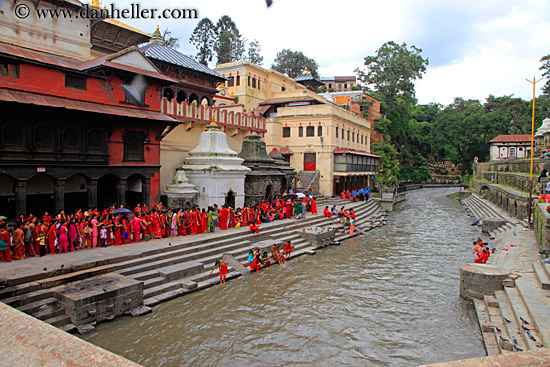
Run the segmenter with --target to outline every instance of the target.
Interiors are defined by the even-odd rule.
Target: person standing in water
[[[222,284],[226,281],[226,277],[228,273],[228,268],[227,264],[223,259],[222,261],[221,259],[216,261],[215,265],[211,271],[210,274],[217,268],[219,268],[220,280],[220,284]]]

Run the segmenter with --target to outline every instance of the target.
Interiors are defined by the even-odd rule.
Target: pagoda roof
[[[192,70],[215,77],[221,80],[225,80],[226,78],[217,72],[200,63],[170,47],[160,42],[151,42],[139,48],[147,57]]]

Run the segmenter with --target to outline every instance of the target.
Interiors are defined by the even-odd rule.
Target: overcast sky
[[[449,105],[455,96],[483,100],[490,94],[515,96],[531,100],[532,88],[525,78],[541,77],[540,58],[550,53],[550,0],[387,0],[383,1],[361,0],[326,1],[322,0],[275,0],[269,9],[264,0],[203,0],[199,1],[159,0],[154,2],[140,2],[142,7],[193,8],[199,10],[199,18],[208,17],[215,23],[222,15],[229,15],[236,23],[243,36],[250,41],[257,39],[261,44],[265,67],[270,67],[277,53],[284,48],[302,52],[319,63],[321,76],[354,75],[354,70],[363,65],[365,55],[374,55],[377,49],[387,41],[414,45],[423,50],[422,55],[431,62],[424,78],[416,83],[417,97],[420,103],[436,102]],[[189,37],[199,20],[122,20],[151,34],[159,23],[161,30],[168,29],[180,40],[180,52],[196,55],[196,50],[189,42]],[[123,7],[136,0],[116,1],[117,7]],[[537,94],[544,81],[537,84]]]

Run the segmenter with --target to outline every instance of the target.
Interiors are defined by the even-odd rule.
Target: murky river
[[[300,365],[329,366],[357,365],[366,366],[410,366],[475,357],[485,355],[473,309],[459,298],[459,267],[472,259],[470,240],[478,231],[457,201],[447,198],[456,189],[424,189],[407,193],[407,202],[399,204],[396,211],[389,216],[387,225],[335,247],[319,250],[315,256],[302,256],[282,268],[275,266],[248,279],[241,278],[159,305],[151,315],[138,318],[124,318],[99,325],[97,332],[85,338],[91,342],[146,366],[277,366]]]

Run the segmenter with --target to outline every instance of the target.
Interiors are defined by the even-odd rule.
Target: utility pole
[[[528,79],[525,80],[533,85],[533,95],[532,118],[532,123],[531,142],[531,146],[530,169],[530,178],[529,193],[528,214],[528,218],[529,228],[533,227],[532,226],[531,220],[532,208],[532,191],[533,169],[533,165],[534,143],[534,132],[535,110],[535,101],[536,103],[535,94],[535,85],[543,79],[541,77],[538,81],[534,76],[532,81]]]

